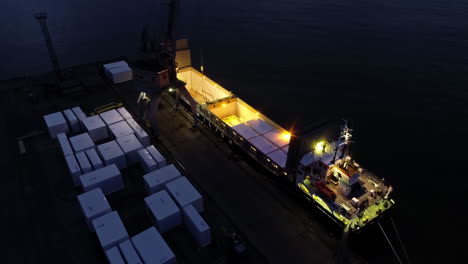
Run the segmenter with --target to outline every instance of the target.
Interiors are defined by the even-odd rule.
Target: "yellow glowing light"
[[[291,138],[291,134],[288,132],[286,132],[282,134],[282,136],[284,139],[289,140]]]
[[[315,149],[318,153],[319,152],[324,151],[325,147],[324,142],[320,142],[316,144]]]
[[[259,114],[259,112],[254,113],[258,116]]]
[[[222,107],[226,107],[227,106],[224,102],[222,105]]]

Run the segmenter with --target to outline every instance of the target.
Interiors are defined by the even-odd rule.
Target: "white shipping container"
[[[73,155],[74,153],[67,137],[65,133],[60,133],[56,135],[59,142],[62,152],[65,155],[63,156]]]
[[[167,161],[166,160],[160,152],[152,145],[146,148],[153,158],[157,163],[159,168],[162,168],[166,166],[167,165]]]
[[[80,151],[75,154],[77,160],[80,166],[82,173],[87,173],[93,170],[91,165],[84,151]]]
[[[140,141],[141,143],[144,147],[148,147],[150,144],[150,139],[148,135],[145,130],[140,127],[139,124],[133,119],[131,118],[126,120],[135,133],[135,134]]]
[[[128,135],[133,134],[134,132],[131,127],[130,127],[126,121],[121,121],[119,122],[118,122],[109,126],[109,130],[110,130],[112,135],[114,139]]]
[[[57,134],[62,133],[68,134],[69,133],[69,129],[66,121],[62,113],[60,112],[56,112],[51,114],[46,115],[43,117],[46,123],[50,137],[54,140],[56,138]]]
[[[134,246],[140,256],[145,263],[149,263],[168,264],[176,263],[176,258],[174,254],[165,241],[155,228],[156,227],[152,227],[144,231],[131,238]]]
[[[115,246],[117,246],[122,242],[129,239],[127,231],[121,220],[121,219],[116,210],[96,218],[92,220],[92,223],[101,245],[104,250],[107,250]]]
[[[88,133],[83,133],[69,138],[70,143],[72,147],[75,152],[78,152],[93,148],[94,150],[95,146],[95,145]]]
[[[127,240],[119,244],[119,248],[127,264],[141,264],[143,263],[137,253],[133,245],[130,240]]]
[[[76,159],[74,154],[66,156],[65,157],[65,158],[67,165],[70,176],[71,175],[74,185],[74,186],[78,186],[80,185],[80,181],[79,178],[82,173],[79,165]]]
[[[182,216],[180,210],[176,204],[165,190],[163,190],[149,196],[144,199],[148,210],[153,220],[156,227],[160,233],[164,233],[178,226],[182,223]]]
[[[98,217],[111,212],[112,210],[105,196],[100,188],[96,188],[91,190],[77,196],[79,203],[87,224],[90,230],[94,233],[94,227],[92,224],[92,220]]]
[[[183,208],[184,222],[187,228],[197,243],[198,246],[203,247],[209,245],[211,242],[211,231],[208,225],[197,211],[192,205],[188,205]]]
[[[156,162],[152,157],[150,153],[145,149],[142,149],[138,151],[139,159],[140,157],[140,163],[145,173],[148,173],[157,169],[158,169],[158,166]]]
[[[106,125],[100,117],[99,115],[95,115],[82,119],[82,123],[84,127],[84,128],[89,134],[93,141],[96,142],[102,140],[103,140],[109,137]]]
[[[76,133],[80,131],[80,124],[78,119],[71,109],[66,109],[68,110],[64,110],[63,113],[67,121],[72,132]]]
[[[168,192],[174,199],[181,209],[182,208],[188,205],[192,205],[198,212],[203,212],[203,199],[201,195],[189,181],[186,177],[181,177],[177,179],[167,183],[166,185],[166,189]]]
[[[89,149],[85,151],[88,158],[93,167],[94,171],[95,170],[103,167],[103,163],[100,158],[95,149]]]
[[[138,150],[143,149],[143,146],[133,133],[116,139],[117,142],[125,154],[125,155],[128,165],[134,164],[139,162]]]
[[[123,121],[124,121],[123,117],[114,109],[107,111],[100,114],[99,115],[107,126],[109,126],[118,122]]]
[[[108,260],[109,264],[125,264],[125,262],[122,257],[117,247],[113,247],[105,251],[107,262]]]
[[[121,107],[117,109],[117,110],[122,117],[127,120],[128,119],[132,119],[132,117],[130,113],[129,113],[125,107]]]
[[[124,152],[122,150],[116,141],[111,141],[97,146],[97,151],[100,156],[104,162],[105,165],[107,166],[111,164],[116,164],[119,169],[122,169],[127,167],[127,163]]]
[[[176,169],[174,165],[171,165],[164,167],[151,172],[143,176],[147,193],[150,195],[164,189],[166,183],[175,179],[176,179],[181,176],[181,173]]]
[[[99,187],[103,192],[106,195],[119,190],[123,188],[124,186],[122,175],[115,164],[110,165],[90,172],[80,176],[80,180],[84,191],[88,191]]]

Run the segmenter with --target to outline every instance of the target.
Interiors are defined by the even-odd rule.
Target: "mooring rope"
[[[381,225],[379,221],[377,222],[379,226],[391,248],[393,252],[398,260],[399,263],[402,264],[402,262],[397,253],[396,252],[396,251],[389,239],[386,233]]]

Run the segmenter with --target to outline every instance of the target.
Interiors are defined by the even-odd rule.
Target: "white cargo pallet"
[[[87,173],[80,176],[80,180],[84,191],[88,191],[99,187],[106,196],[111,193],[119,190],[124,187],[123,178],[119,170],[115,164],[110,165]]]
[[[166,160],[160,152],[159,152],[153,145],[146,148],[149,153],[150,153],[153,158],[157,163],[158,164],[158,168],[162,168],[166,166],[167,165],[167,161]]]
[[[67,121],[70,128],[73,133],[78,133],[80,130],[80,124],[78,119],[71,109],[66,109],[68,110],[64,110],[63,113]]]
[[[123,117],[114,109],[107,111],[100,114],[99,115],[107,126],[117,123],[121,121],[124,121]]]
[[[82,121],[84,119],[87,117],[80,107],[74,107],[71,109],[74,114],[75,114],[79,121],[80,127],[81,129],[85,129],[84,128]]]
[[[105,251],[107,262],[108,260],[109,264],[125,264],[125,262],[122,257],[117,247],[113,247]]]
[[[75,187],[80,185],[80,181],[79,178],[82,173],[79,165],[76,159],[74,154],[66,156],[65,157],[65,158],[70,176],[71,176]]]
[[[93,141],[90,137],[88,133],[83,133],[69,138],[70,143],[75,153],[78,152],[93,148],[95,148],[95,145]]]
[[[119,169],[122,169],[127,167],[127,163],[124,152],[122,150],[116,141],[111,141],[97,146],[97,151],[106,166],[113,164],[116,164]]]
[[[130,127],[126,121],[121,121],[119,122],[118,122],[109,126],[109,130],[110,130],[112,135],[114,139],[128,135],[133,134],[134,132],[131,127]]]
[[[181,174],[174,165],[171,165],[167,166],[151,172],[143,176],[146,190],[149,195],[160,191],[164,189],[166,183],[175,179],[176,179],[181,176]]]
[[[183,208],[184,222],[187,228],[192,235],[198,246],[203,247],[208,246],[211,242],[211,231],[208,225],[197,211],[192,205],[188,205]]]
[[[100,141],[108,138],[109,137],[106,125],[99,115],[95,115],[93,116],[87,117],[81,120],[85,130],[87,131],[94,142]]]
[[[106,71],[108,78],[112,80],[114,84],[125,82],[133,79],[133,73],[130,67],[126,66],[121,66],[123,67],[113,68]]]
[[[186,177],[181,177],[177,179],[169,182],[168,182],[165,187],[168,192],[174,199],[181,209],[182,208],[188,205],[192,205],[198,212],[203,212],[203,199],[201,195],[189,181]]]
[[[94,170],[101,168],[104,166],[102,161],[101,160],[95,149],[89,149],[85,151],[88,158],[91,164],[92,165]]]
[[[96,218],[92,220],[92,223],[101,245],[104,250],[107,250],[115,246],[117,246],[122,242],[129,239],[127,231],[121,220],[121,219],[116,210]]]
[[[158,169],[158,165],[149,152],[146,149],[142,149],[138,151],[139,158],[140,160],[140,164],[144,171],[147,173],[151,172],[157,169]]]
[[[105,196],[100,188],[96,188],[77,196],[79,203],[87,224],[90,230],[94,233],[94,228],[92,224],[92,220],[98,217],[111,212],[112,210]]]
[[[80,151],[75,154],[77,160],[80,166],[82,173],[87,173],[93,170],[93,169],[84,151]]]
[[[117,138],[116,140],[120,147],[123,151],[125,155],[127,162],[128,165],[131,165],[139,162],[138,152],[139,150],[143,149],[143,146],[134,134],[129,134],[129,135]]]
[[[180,210],[176,204],[165,190],[163,190],[149,196],[144,199],[147,208],[153,220],[156,227],[160,233],[164,233],[178,226],[182,223],[182,216]]]
[[[132,117],[130,113],[129,113],[125,107],[121,107],[117,109],[117,110],[122,117],[126,120],[128,119],[132,119]]]
[[[62,133],[68,134],[69,133],[69,129],[66,121],[62,113],[60,112],[57,112],[46,115],[43,117],[46,123],[50,137],[54,140],[56,138],[57,134]]]
[[[140,141],[141,143],[144,147],[148,147],[150,144],[150,139],[148,135],[145,130],[141,128],[141,126],[133,119],[131,118],[126,120],[129,125],[135,133],[135,134]]]
[[[127,240],[119,244],[119,248],[121,253],[124,258],[126,263],[129,264],[141,264],[143,263],[130,240]]]
[[[155,228],[156,227],[152,227],[138,234],[131,239],[135,248],[142,259],[144,263],[148,263],[169,264],[176,263],[176,258],[174,254],[165,241],[159,233]]]
[[[73,155],[74,153],[72,148],[69,142],[68,138],[65,133],[60,133],[56,135],[61,148],[62,152],[64,155],[64,156]]]

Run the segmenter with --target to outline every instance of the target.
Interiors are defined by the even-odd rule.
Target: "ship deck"
[[[48,82],[49,76],[27,80],[21,79],[1,82],[1,97],[0,128],[3,157],[0,162],[3,170],[2,196],[5,201],[2,220],[7,228],[3,239],[9,243],[9,249],[4,258],[6,263],[104,263],[104,255],[94,234],[89,232],[78,207],[76,196],[80,191],[73,188],[58,146],[49,139],[42,120],[44,114],[78,105],[88,112],[99,106],[112,102],[122,101],[131,112],[135,114],[137,93],[130,84],[112,86],[103,81],[98,72],[98,65],[91,64],[74,68],[74,73],[86,86],[85,92],[63,96],[48,92],[43,84]],[[202,191],[207,209],[205,217],[213,229],[214,247],[199,250],[186,240],[187,235],[180,228],[165,236],[180,261],[186,263],[301,263],[328,263],[333,262],[339,241],[324,230],[320,220],[312,217],[294,195],[271,182],[262,172],[244,160],[238,160],[228,146],[204,127],[193,129],[190,122],[183,113],[175,112],[164,99],[157,117],[160,122],[161,135],[159,140],[151,142],[164,149],[172,162],[182,164],[189,179]],[[125,190],[109,197],[110,205],[122,214],[122,219],[131,237],[151,225],[143,210],[142,171],[136,167],[125,173]],[[245,259],[238,260],[229,255],[222,235],[225,229],[237,230],[247,242],[249,253]],[[350,251],[347,259],[349,263],[364,263],[362,259]],[[31,104],[27,95],[28,91],[37,92],[39,103]],[[26,153],[19,155],[18,142],[20,138],[24,141]]]

